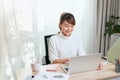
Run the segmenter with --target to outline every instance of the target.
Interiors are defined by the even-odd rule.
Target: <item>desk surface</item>
[[[116,73],[115,70],[115,66],[111,63],[107,63],[103,65],[103,69],[101,70],[92,71],[79,73],[73,74],[70,75],[70,79],[68,80],[104,80],[104,79],[116,76],[120,76],[120,73]],[[59,68],[57,71],[60,72],[64,72]]]
[[[111,63],[107,63],[103,65],[103,69],[101,70],[92,71],[86,72],[81,73],[73,74],[70,76],[70,80],[103,80],[107,78],[116,76],[120,76],[120,73],[116,73],[115,70],[115,66]]]

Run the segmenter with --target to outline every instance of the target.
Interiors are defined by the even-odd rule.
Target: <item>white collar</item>
[[[72,35],[72,34],[69,36],[65,36],[61,31],[59,34],[62,38],[67,39],[71,37]]]

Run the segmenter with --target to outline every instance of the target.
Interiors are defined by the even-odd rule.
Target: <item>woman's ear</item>
[[[59,27],[60,31],[61,29],[60,25],[61,26],[59,23]]]

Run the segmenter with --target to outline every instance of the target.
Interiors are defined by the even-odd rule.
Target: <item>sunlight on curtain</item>
[[[9,55],[8,52],[8,44],[7,37],[6,33],[7,35],[6,31],[6,27],[4,26],[7,25],[3,23],[5,23],[5,15],[3,7],[3,3],[2,0],[0,0],[0,43],[1,47],[0,48],[0,80],[15,80],[13,79],[14,75],[12,73],[11,64],[10,63],[10,59],[8,55]]]
[[[15,73],[16,70],[21,70],[19,69],[24,68],[30,65],[32,61],[37,60],[41,62],[41,58],[45,55],[44,42],[44,35],[54,34],[58,32],[59,30],[58,26],[60,14],[63,12],[69,12],[73,13],[76,19],[76,27],[75,32],[80,34],[79,35],[83,38],[80,39],[84,40],[85,48],[87,52],[92,52],[94,47],[94,43],[95,37],[94,37],[96,26],[95,28],[96,14],[96,9],[95,11],[96,4],[96,0],[89,0],[91,1],[83,0],[50,0],[52,1],[46,0],[0,0],[0,45],[3,47],[0,47],[0,80],[17,80]],[[87,9],[86,7],[87,4]]]
[[[35,43],[37,42],[35,40],[37,39],[35,35],[34,27],[32,23],[32,0],[0,0],[0,46],[1,44],[0,51],[0,80],[15,80],[17,79],[15,75],[15,71],[19,69],[24,68],[30,65],[33,60],[37,59],[36,57],[35,59],[36,49],[36,44],[39,45],[39,43]],[[37,50],[38,52],[40,51],[38,50]]]

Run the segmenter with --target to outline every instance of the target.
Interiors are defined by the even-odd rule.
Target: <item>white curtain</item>
[[[33,25],[33,20],[34,20],[32,15],[34,14],[33,11],[33,7],[32,0],[0,0],[0,47],[0,80],[17,80],[16,76],[15,71],[19,69],[24,68],[30,65],[33,59],[34,61],[35,59],[39,61],[40,59],[39,52],[40,54],[39,47],[39,43],[41,41],[37,42],[39,39],[36,34],[37,34],[37,32],[34,23]]]
[[[50,0],[52,1],[46,0],[0,0],[0,48],[0,80],[17,80],[16,76],[15,71],[21,69],[21,68],[25,68],[30,65],[33,60],[37,60],[41,62],[42,63],[41,58],[45,55],[44,42],[44,35],[54,34],[58,32],[59,30],[58,25],[59,17],[62,12],[69,12],[73,13],[76,19],[76,28],[74,32],[79,34],[80,35],[82,40],[83,40],[84,47],[87,53],[97,52],[97,48],[96,42],[97,44],[96,37],[97,37],[96,32],[96,12],[97,0]]]

